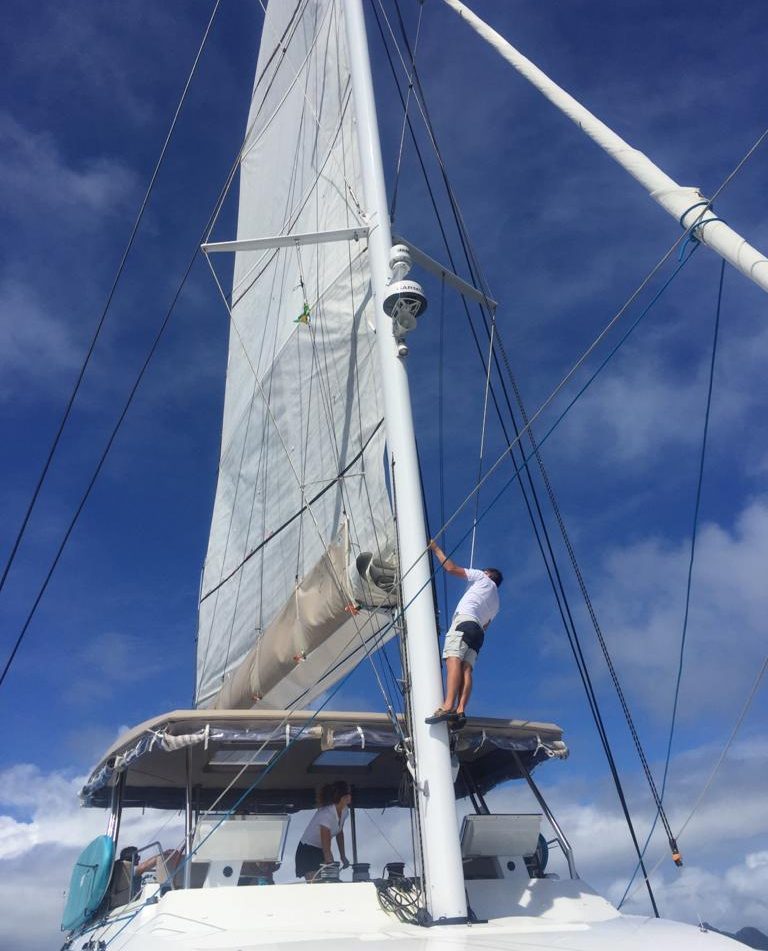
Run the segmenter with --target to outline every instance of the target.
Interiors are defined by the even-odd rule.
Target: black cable
[[[28,523],[51,464],[83,379],[98,340],[138,231],[166,153],[190,85],[195,73],[221,0],[215,0],[214,6],[197,53],[174,115],[167,135],[148,185],[101,314],[65,409],[64,413],[36,485],[0,580],[0,592],[2,590],[25,532]]]

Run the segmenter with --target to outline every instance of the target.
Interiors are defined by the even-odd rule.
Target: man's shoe
[[[464,713],[456,713],[452,719],[450,725],[451,729],[460,730],[466,726],[467,718]]]
[[[430,724],[434,724],[451,720],[456,715],[453,711],[438,707],[434,713],[425,719],[425,723]]]

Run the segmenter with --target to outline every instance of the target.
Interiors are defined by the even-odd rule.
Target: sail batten
[[[304,242],[291,237],[344,233],[367,226],[358,197],[362,192],[347,53],[335,0],[306,0],[288,11],[283,3],[268,6],[240,170],[240,195],[232,294],[229,301],[231,325],[219,474],[199,609],[196,704],[206,706],[288,705],[308,702],[350,669],[370,648],[393,633],[386,602],[357,608],[353,565],[362,550],[392,555],[394,532],[384,469],[385,448],[371,312],[372,300],[367,244],[348,240]],[[275,247],[247,246],[254,235],[274,235]],[[276,50],[273,37],[284,37],[284,49]]]

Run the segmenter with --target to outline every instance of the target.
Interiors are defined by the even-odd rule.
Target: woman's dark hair
[[[342,798],[350,793],[350,785],[345,781],[341,780],[323,786],[319,791],[317,799],[320,806],[325,806],[338,803]]]
[[[503,581],[503,576],[500,570],[496,568],[486,568],[485,571],[489,577],[493,580],[497,587],[500,587]]]
[[[135,846],[126,846],[121,851],[119,857],[120,861],[134,862],[138,860],[139,849]]]

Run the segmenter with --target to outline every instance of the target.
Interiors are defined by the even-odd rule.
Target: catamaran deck
[[[155,903],[146,904],[146,893],[124,908],[116,919],[79,936],[75,945],[97,948],[102,940],[114,951],[240,951],[318,947],[332,947],[340,951],[385,948],[389,951],[440,949],[491,951],[566,951],[643,951],[672,948],[688,951],[733,951],[741,945],[715,933],[699,931],[686,925],[650,918],[622,915],[581,881],[537,879],[516,887],[507,882],[468,882],[469,905],[485,911],[489,919],[466,925],[422,927],[402,922],[382,910],[374,883],[303,884],[167,892]],[[137,912],[128,929],[124,924]]]

